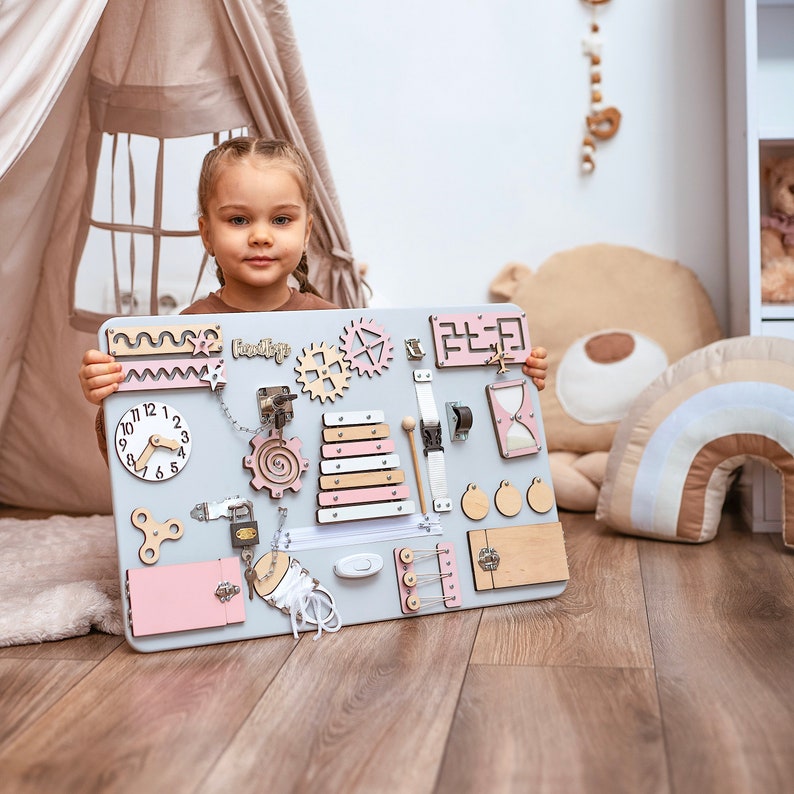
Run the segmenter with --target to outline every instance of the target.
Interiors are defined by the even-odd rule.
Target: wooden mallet
[[[421,473],[414,440],[413,433],[416,426],[416,420],[410,416],[405,416],[402,421],[402,427],[408,435],[413,461],[418,492],[419,495],[420,507],[422,514],[427,514],[426,506],[422,482]]]

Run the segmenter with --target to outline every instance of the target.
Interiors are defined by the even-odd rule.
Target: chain
[[[256,435],[268,427],[265,425],[260,425],[257,429],[252,429],[241,425],[235,420],[223,398],[221,390],[215,390],[214,392],[225,415],[236,431]]]
[[[277,527],[271,540],[271,559],[269,569],[263,576],[256,578],[261,582],[266,580],[273,575],[277,561],[279,552],[279,545],[283,528],[285,523],[288,511],[286,507],[279,507],[280,519]]]

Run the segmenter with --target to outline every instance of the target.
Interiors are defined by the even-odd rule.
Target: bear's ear
[[[505,265],[489,285],[490,296],[492,301],[511,301],[516,291],[517,285],[532,273],[531,269],[525,265],[518,263],[510,263]]]
[[[762,183],[766,185],[770,183],[771,174],[780,162],[780,158],[766,157],[761,164],[760,170]]]

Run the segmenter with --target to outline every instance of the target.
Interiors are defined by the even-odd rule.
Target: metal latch
[[[484,571],[493,571],[497,570],[500,560],[500,556],[496,550],[492,547],[483,547],[478,554],[478,563]]]
[[[292,403],[298,396],[290,392],[290,388],[286,386],[261,388],[257,391],[260,419],[263,425],[273,424],[277,431],[282,430],[286,423],[292,421],[294,417]]]
[[[425,357],[425,352],[422,346],[421,341],[417,338],[406,338],[404,341],[406,353],[409,360],[420,360]]]
[[[225,581],[219,582],[214,594],[222,604],[227,602],[236,595],[240,593],[240,587],[231,583],[231,582],[227,580]]]

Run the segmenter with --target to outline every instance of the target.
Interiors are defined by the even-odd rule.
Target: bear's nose
[[[633,353],[635,346],[635,341],[632,335],[624,332],[613,331],[593,336],[585,343],[585,352],[592,361],[602,364],[615,363],[626,359]]]

